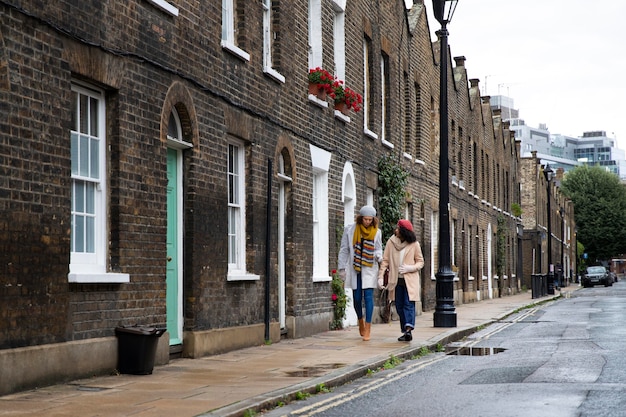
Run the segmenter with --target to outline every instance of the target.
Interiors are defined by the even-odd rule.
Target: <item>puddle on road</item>
[[[332,364],[327,364],[318,366],[304,367],[299,368],[296,370],[286,372],[286,375],[290,377],[315,377],[323,375],[330,370],[337,369],[347,365],[343,363],[334,363]]]
[[[503,348],[491,347],[474,347],[452,346],[446,346],[446,354],[449,355],[477,356],[483,356],[494,355],[502,352],[507,350]]]

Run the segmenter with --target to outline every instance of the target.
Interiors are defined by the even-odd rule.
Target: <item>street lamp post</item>
[[[578,239],[577,234],[578,230],[576,226],[574,229],[574,235],[575,255],[575,282],[577,283],[579,282],[578,275],[579,277],[579,273],[578,269],[579,267],[578,260],[579,255],[578,252]]]
[[[547,251],[548,263],[547,286],[547,294],[555,294],[554,281],[554,267],[552,263],[552,245],[551,214],[551,182],[554,175],[554,171],[550,167],[548,163],[543,171],[547,184],[546,188],[547,192]]]
[[[565,223],[565,211],[563,207],[559,207],[559,213],[561,217],[561,261],[560,259],[561,265],[561,272],[559,284],[561,288],[567,285],[565,280],[566,276],[565,272],[564,255],[564,248],[565,228],[566,224]]]
[[[440,40],[440,145],[439,172],[439,226],[440,230],[438,246],[439,250],[439,263],[436,275],[436,305],[434,315],[434,327],[457,327],[457,318],[454,303],[454,289],[453,285],[454,275],[451,266],[450,231],[449,176],[448,133],[448,99],[447,88],[448,46],[447,42],[448,34],[446,26],[450,22],[456,7],[458,0],[433,0],[433,12],[436,19],[441,25],[441,29],[437,32]]]

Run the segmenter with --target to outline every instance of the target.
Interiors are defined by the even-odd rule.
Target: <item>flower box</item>
[[[333,82],[334,78],[328,71],[319,67],[309,70],[308,80],[309,82],[309,94],[315,95],[317,97],[322,100],[326,100],[327,94],[331,92]]]

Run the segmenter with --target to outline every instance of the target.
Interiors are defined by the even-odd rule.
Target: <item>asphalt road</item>
[[[584,288],[572,293],[571,298],[562,298],[544,305],[521,311],[472,335],[462,342],[447,347],[448,352],[436,353],[404,362],[392,369],[380,371],[327,393],[322,393],[268,412],[263,416],[342,416],[379,417],[388,416],[503,417],[528,416],[539,417],[626,416],[626,280],[609,287]]]

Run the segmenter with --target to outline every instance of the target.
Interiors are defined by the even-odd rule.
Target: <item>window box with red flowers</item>
[[[335,110],[341,111],[344,115],[348,115],[350,110],[354,110],[355,112],[359,112],[363,103],[362,96],[350,88],[344,86],[344,82],[340,80],[335,80],[332,86],[332,90],[329,94],[334,101]]]
[[[314,96],[322,100],[326,100],[327,94],[332,91],[332,86],[334,78],[328,71],[320,67],[309,70],[308,80],[309,82],[309,94]]]

